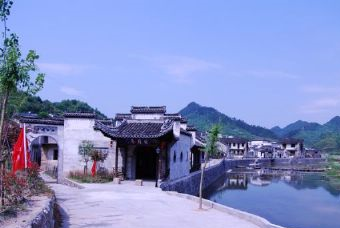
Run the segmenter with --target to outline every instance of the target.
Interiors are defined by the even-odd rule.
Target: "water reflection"
[[[330,183],[325,175],[321,173],[304,173],[293,171],[275,171],[268,169],[260,170],[237,170],[227,173],[209,188],[205,192],[205,197],[216,202],[265,217],[272,222],[283,226],[295,228],[338,228],[340,221],[340,190],[335,189]]]
[[[298,190],[305,189],[316,189],[321,187],[334,196],[340,196],[340,190],[335,188],[331,185],[327,176],[321,173],[305,173],[294,171],[276,171],[268,169],[259,169],[261,170],[249,171],[237,170],[227,173],[206,190],[205,194],[207,198],[212,192],[216,192],[221,191],[228,189],[230,190],[234,189],[243,190],[247,190],[249,184],[256,186],[266,186],[280,181],[287,184],[292,187]]]

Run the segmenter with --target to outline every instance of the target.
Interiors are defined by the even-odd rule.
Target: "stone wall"
[[[276,159],[273,161],[273,165],[276,166],[280,166],[285,165],[289,166],[290,165],[316,165],[326,163],[326,159],[324,158],[293,158],[291,159]]]
[[[47,203],[40,213],[31,221],[25,226],[23,227],[28,228],[54,228],[55,224],[54,213],[54,209],[56,205],[56,199],[53,195],[53,197],[49,199]]]
[[[175,191],[181,193],[183,193],[193,195],[198,195],[201,175],[201,171],[197,171],[193,173],[192,173],[185,177],[172,181],[162,183],[160,187],[163,191]],[[203,188],[205,188],[216,181],[220,176],[224,174],[226,169],[225,165],[225,161],[223,160],[217,165],[210,167],[205,170],[204,175]]]

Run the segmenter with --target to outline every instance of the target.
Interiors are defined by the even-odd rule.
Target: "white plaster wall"
[[[228,151],[228,147],[224,144],[220,142],[217,142],[217,148],[220,152],[227,153]]]
[[[181,129],[186,130],[187,128],[187,123],[180,123],[180,125]]]
[[[133,114],[132,117],[132,119],[145,120],[161,119],[164,115],[165,114]]]
[[[247,145],[246,143],[242,144],[243,143],[234,143],[236,144],[232,143],[231,144],[230,149],[245,149]]]
[[[170,166],[170,180],[176,179],[185,176],[189,174],[190,168],[190,156],[186,155],[190,155],[190,151],[192,143],[191,140],[191,136],[183,135],[185,134],[180,134],[179,140],[178,140],[171,146],[170,151],[170,156],[169,160]],[[174,157],[174,153],[176,153],[176,161],[175,163],[173,159]],[[183,160],[180,159],[181,151],[183,154]]]
[[[67,176],[70,171],[77,170],[82,170],[84,165],[81,161],[81,156],[77,153],[79,153],[79,146],[83,140],[87,140],[92,141],[95,147],[104,147],[109,148],[109,152],[108,156],[103,165],[103,166],[111,171],[114,165],[115,149],[115,143],[113,143],[111,148],[111,139],[104,136],[100,131],[96,131],[93,129],[94,125],[94,119],[74,118],[66,118],[64,121],[64,128],[63,135],[64,133],[63,142],[63,147],[64,147],[62,159],[63,173],[64,176]],[[92,166],[92,162],[89,162],[88,167]]]

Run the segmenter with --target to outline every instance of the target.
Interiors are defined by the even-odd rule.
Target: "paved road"
[[[111,183],[103,184],[85,184],[85,189],[78,189],[56,184],[50,184],[56,193],[59,204],[66,213],[68,217],[63,227],[81,228],[100,227],[139,228],[184,228],[188,227],[193,228],[228,228],[257,228],[259,227],[248,222],[213,209],[208,209],[203,211],[197,210],[197,205],[195,202],[175,196],[171,196],[157,188],[153,188],[153,183],[146,183],[146,186],[135,186],[133,182],[125,182],[120,185],[115,185]]]

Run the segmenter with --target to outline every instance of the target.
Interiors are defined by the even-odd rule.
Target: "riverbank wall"
[[[265,158],[261,159],[257,159],[252,158],[248,159],[237,159],[239,160],[231,159],[225,159],[216,165],[207,168],[204,173],[203,190],[207,189],[211,185],[224,175],[226,171],[236,168],[249,166],[249,164],[256,162],[262,167],[278,166],[301,165],[309,165],[322,164],[327,161],[322,158],[311,158],[313,159],[305,158],[283,159],[267,159]],[[201,175],[201,171],[197,171],[179,179],[162,183],[159,187],[164,191],[174,191],[179,193],[188,194],[195,196],[197,196],[199,192],[199,188]]]
[[[45,205],[38,214],[25,228],[54,228],[55,226],[55,218],[54,214],[56,205],[56,199],[54,195],[53,197],[49,198]]]
[[[284,166],[301,165],[321,165],[326,163],[328,161],[324,158],[298,158],[288,159],[282,158],[280,159],[275,159],[272,161],[272,165],[275,166]]]
[[[175,191],[179,193],[182,193],[192,195],[198,195],[199,191],[200,181],[201,175],[201,171],[196,171],[182,178],[176,180],[165,182],[160,185],[160,188],[164,191]],[[226,170],[225,164],[225,160],[222,160],[219,164],[206,168],[205,173],[204,171],[203,189],[207,187],[216,181]]]

